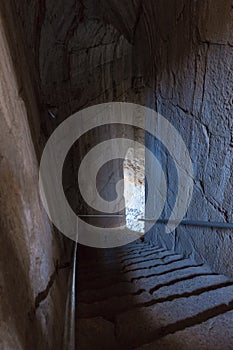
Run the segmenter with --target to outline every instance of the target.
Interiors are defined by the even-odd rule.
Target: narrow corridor
[[[7,0],[0,3],[0,350],[233,350],[233,60],[233,0]]]
[[[137,241],[124,247],[105,250],[80,247],[79,252],[77,288],[77,318],[76,345],[79,350],[131,349],[144,350],[169,350],[180,349],[191,350],[208,349],[215,350],[219,349],[232,350],[233,346],[233,281],[223,275],[215,273],[205,264],[198,264],[190,257],[185,257],[158,246],[153,246],[145,242]]]

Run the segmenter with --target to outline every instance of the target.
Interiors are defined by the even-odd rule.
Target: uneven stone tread
[[[164,350],[177,349],[194,350],[198,349],[213,350],[233,349],[233,282],[225,276],[214,273],[206,264],[198,264],[190,257],[184,257],[172,251],[166,250],[162,247],[156,247],[138,242],[125,247],[109,251],[97,252],[96,256],[87,262],[78,261],[77,291],[77,349],[82,350],[125,349],[150,350],[155,349]]]

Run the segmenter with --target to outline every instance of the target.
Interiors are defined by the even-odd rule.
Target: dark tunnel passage
[[[1,264],[0,285],[0,349],[7,350],[107,350],[111,349],[142,350],[233,350],[233,112],[233,1],[228,0],[10,0],[0,4],[0,257]]]

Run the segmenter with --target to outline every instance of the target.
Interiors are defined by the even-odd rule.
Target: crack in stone
[[[56,264],[55,269],[51,275],[49,279],[49,281],[46,287],[43,291],[39,292],[35,299],[35,307],[36,309],[40,306],[41,302],[45,300],[47,297],[54,283],[60,269],[69,268],[71,267],[71,264],[68,262],[61,264]]]
[[[37,309],[40,305],[40,303],[46,299],[55,280],[57,273],[56,268],[55,270],[50,277],[49,281],[45,289],[41,292],[39,292],[35,299],[35,308]]]
[[[226,47],[228,46],[232,48],[233,46],[230,42],[223,43],[208,41],[209,40],[204,41],[206,40],[199,40],[199,43],[204,44],[218,46],[223,47],[221,46]]]
[[[202,93],[201,102],[202,100],[201,105],[201,112],[202,114],[204,99],[205,95],[206,83],[207,67],[208,63],[208,56],[209,44],[207,44],[207,48],[205,58],[204,69],[203,82],[202,86],[203,85]]]

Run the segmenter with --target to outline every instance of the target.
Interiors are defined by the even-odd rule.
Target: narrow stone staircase
[[[126,246],[112,249],[97,249],[81,247],[78,252],[77,289],[76,349],[81,350],[113,350],[118,349],[157,350],[203,350],[233,350],[233,281],[223,275],[213,273],[206,264],[197,264],[191,257],[187,258],[158,246],[154,246],[140,241],[137,241]]]

